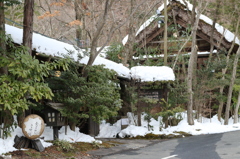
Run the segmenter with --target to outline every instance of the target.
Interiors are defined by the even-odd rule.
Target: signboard
[[[140,93],[140,97],[144,97],[154,99],[159,99],[159,93],[160,92],[151,90],[149,91],[141,91]]]
[[[24,119],[22,127],[22,131],[25,136],[29,139],[33,140],[41,136],[44,130],[44,128],[45,128],[43,119],[39,116],[35,114],[32,114],[28,116]]]

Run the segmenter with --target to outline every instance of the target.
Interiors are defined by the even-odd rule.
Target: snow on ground
[[[67,134],[65,134],[65,127],[62,127],[59,131],[59,139],[61,140],[65,140],[71,142],[89,142],[89,143],[93,142],[97,142],[101,143],[101,141],[97,140],[94,138],[90,136],[79,132],[79,130],[77,127],[75,132],[69,129],[71,128],[67,127]],[[17,150],[17,149],[13,147],[14,143],[14,139],[16,135],[19,137],[24,136],[24,135],[21,128],[19,127],[18,127],[14,129],[15,130],[11,133],[11,137],[9,137],[6,139],[0,139],[0,155],[4,153],[5,153]],[[52,145],[53,144],[45,141],[53,140],[53,130],[51,127],[47,126],[47,128],[46,126],[43,133],[39,138],[43,146],[44,147],[48,147]]]
[[[231,117],[229,120],[229,125],[223,125],[223,119],[219,122],[216,115],[214,116],[210,119],[206,118],[202,118],[202,122],[198,122],[196,119],[194,125],[188,125],[187,121],[187,117],[186,113],[182,114],[183,119],[177,126],[173,126],[165,129],[161,129],[163,130],[159,132],[160,122],[153,119],[151,119],[150,125],[153,126],[153,130],[148,131],[147,122],[143,120],[143,115],[142,118],[142,126],[138,126],[130,125],[126,128],[122,130],[121,129],[121,123],[120,119],[116,124],[111,125],[108,123],[103,122],[100,126],[100,132],[98,136],[95,138],[115,138],[118,133],[119,137],[123,137],[127,136],[134,137],[139,136],[137,135],[143,136],[149,133],[158,134],[174,134],[175,131],[183,131],[190,134],[195,135],[208,134],[221,133],[231,131],[240,130],[240,123],[234,124],[233,125],[233,120]]]
[[[94,138],[88,135],[79,132],[78,127],[75,132],[70,130],[67,126],[67,134],[65,134],[65,127],[62,127],[59,131],[59,140],[66,140],[70,142],[87,142],[91,143],[93,142],[97,142],[101,143],[100,138],[116,138],[118,134],[122,138],[126,136],[130,137],[134,137],[139,135],[143,136],[149,133],[158,134],[174,134],[175,131],[183,131],[195,135],[210,134],[227,132],[232,131],[240,130],[240,123],[233,124],[233,120],[234,119],[230,118],[229,125],[223,125],[223,121],[219,122],[216,115],[211,118],[212,119],[203,118],[201,122],[195,120],[195,124],[191,126],[187,124],[186,112],[182,114],[183,119],[177,126],[173,126],[166,129],[162,129],[162,131],[159,131],[160,122],[153,119],[151,119],[150,125],[153,126],[153,130],[148,131],[147,122],[143,120],[144,116],[142,114],[142,126],[138,126],[130,125],[125,129],[121,130],[121,120],[119,120],[114,124],[112,125],[103,121],[100,125],[100,131],[99,135]],[[23,136],[22,129],[18,127],[12,132],[12,136],[5,139],[0,139],[0,155],[9,152],[17,150],[13,146],[14,142],[14,138],[17,134],[19,137]],[[52,145],[52,144],[45,141],[49,140],[53,140],[53,130],[49,127],[45,127],[44,131],[40,138],[41,142],[45,148]]]

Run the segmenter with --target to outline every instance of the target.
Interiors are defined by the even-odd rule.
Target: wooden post
[[[53,126],[53,138],[54,140],[59,139],[58,126]]]

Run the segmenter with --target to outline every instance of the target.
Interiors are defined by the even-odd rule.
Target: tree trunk
[[[34,0],[25,0],[24,7],[24,15],[23,26],[24,24],[23,33],[23,45],[27,47],[28,47],[28,51],[31,56],[32,54],[32,43],[33,27],[33,18],[34,4]]]
[[[134,53],[133,46],[134,48],[135,36],[134,19],[133,15],[132,15],[134,11],[133,12],[133,8],[135,5],[135,0],[131,0],[131,4],[129,16],[128,33],[128,43],[126,44],[124,48],[123,55],[122,63],[124,66],[128,66],[128,62],[130,58],[131,59]]]
[[[29,55],[32,55],[32,44],[33,26],[33,16],[34,4],[34,0],[25,0],[24,7],[24,16],[23,23],[24,27],[23,28],[23,45],[27,47],[27,52],[28,50]],[[18,121],[19,128],[20,127],[22,127],[22,123],[24,119],[25,115],[25,112],[19,112]]]
[[[224,103],[223,99],[221,99],[219,104],[218,111],[217,115],[218,113],[217,117],[218,115],[218,120],[221,121],[221,117]],[[224,87],[223,85],[220,89],[220,95],[224,94],[223,93]]]
[[[83,1],[85,0],[76,0],[74,1],[74,5],[76,20],[80,21],[81,25],[82,26],[78,26],[77,30],[76,28],[76,33],[77,45],[78,47],[83,48],[88,47],[86,46],[87,36],[85,26],[85,21],[84,12],[86,15],[86,10],[87,12],[88,8],[85,2]],[[81,43],[81,40],[84,40],[85,44],[85,45]]]
[[[72,122],[71,123],[70,121],[69,126],[72,131],[75,131],[76,129],[76,123]]]
[[[4,2],[1,2],[0,0],[0,49],[1,49],[0,51],[1,55],[5,54],[6,47],[5,40],[5,23],[4,8]]]
[[[8,130],[5,130],[11,128],[11,126],[12,126],[14,121],[13,116],[14,115],[12,115],[10,110],[4,110],[3,121],[4,124],[3,128],[3,132]],[[4,140],[4,135],[2,137]]]
[[[235,56],[233,67],[232,75],[230,84],[228,92],[227,105],[226,104],[225,116],[224,125],[228,125],[229,117],[230,108],[232,99],[232,95],[234,83],[235,82],[237,69],[239,56],[240,56],[240,47],[239,47],[236,55]]]
[[[167,50],[168,52],[167,43],[167,35],[168,31],[167,33],[168,26],[168,22],[167,7],[167,0],[164,0],[164,20],[165,18],[164,23],[164,65],[167,66]]]
[[[0,55],[4,57],[6,56],[6,50],[5,35],[5,23],[4,8],[4,2],[2,1],[0,1]],[[7,68],[8,67],[3,67],[1,68],[0,69],[0,74],[6,74],[8,73]]]
[[[110,8],[111,8],[114,1],[108,0],[107,0],[103,3],[105,3],[104,8],[104,10],[102,14],[98,20],[97,19],[97,24],[95,29],[95,33],[94,31],[93,36],[89,36],[91,37],[91,43],[90,54],[89,59],[87,64],[88,66],[92,66],[96,58],[100,52],[103,48],[102,46],[100,50],[97,50],[99,40],[102,32],[106,23]],[[87,77],[88,75],[88,73],[86,69],[84,67],[82,70],[83,77]]]
[[[197,16],[194,23],[192,31],[192,40],[191,53],[189,61],[188,70],[187,81],[188,91],[189,99],[187,108],[187,112],[188,124],[190,125],[194,125],[193,112],[193,104],[194,100],[193,93],[193,77],[195,73],[194,73],[196,70],[197,56],[196,39],[197,29],[199,21],[200,15],[201,15],[200,10],[202,4],[202,0],[200,3],[199,1],[199,10],[198,8]],[[195,17],[195,14],[191,15]],[[192,3],[195,4],[197,3]],[[193,8],[195,8],[194,6]]]
[[[92,40],[91,44],[90,57],[88,62],[87,65],[92,65],[94,61],[98,55],[100,51],[97,51],[98,43],[99,40],[102,32],[104,28],[104,26],[106,23],[109,11],[112,6],[113,2],[114,1],[108,0],[105,1],[105,6],[102,16],[100,17],[103,17],[98,19],[96,29],[94,33],[91,42]]]
[[[226,79],[225,78],[225,75],[227,71],[227,68],[229,64],[230,55],[232,51],[235,44],[236,35],[238,34],[238,30],[236,30],[236,31],[233,42],[232,41],[232,45],[228,52],[226,60],[226,65],[227,63],[226,67],[222,70],[222,80]],[[218,110],[218,120],[221,121],[222,109],[223,109],[224,101],[221,99]],[[223,95],[223,91],[225,86],[221,86],[220,89],[220,95]],[[240,27],[239,26],[240,21],[239,18],[237,24],[236,28]]]
[[[215,23],[216,25],[217,18],[219,14],[220,5],[221,1],[220,0],[216,0],[218,1],[215,3],[217,3],[216,8],[214,14],[213,22],[211,31],[210,42],[210,46],[211,44],[210,49],[210,53],[208,61],[208,65],[211,63],[212,55],[214,47],[213,42],[213,36],[215,28]]]
[[[82,20],[81,12],[80,8],[81,0],[75,0],[74,3],[75,12],[76,16],[76,20],[82,21],[81,18]],[[81,30],[80,25],[76,30],[76,34],[77,46],[81,48],[80,40],[81,40],[82,35],[81,34]]]
[[[239,91],[237,103],[234,111],[234,124],[237,123],[238,123],[238,112],[240,104],[240,91]]]

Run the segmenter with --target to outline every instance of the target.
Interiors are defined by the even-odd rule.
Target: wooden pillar
[[[54,140],[59,139],[58,126],[53,126],[53,138]]]

